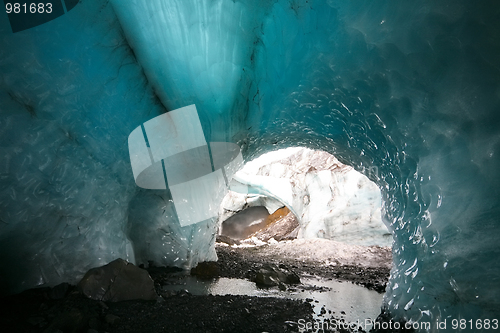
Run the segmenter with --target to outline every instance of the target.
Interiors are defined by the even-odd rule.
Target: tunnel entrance
[[[330,153],[298,147],[267,153],[245,164],[243,168],[235,174],[230,191],[223,200],[219,213],[220,234],[239,240],[253,236],[264,241],[296,238],[309,239],[319,238],[333,240],[353,245],[390,247],[392,242],[391,235],[381,218],[381,197],[379,188],[364,175],[350,167],[341,163]],[[262,235],[262,231],[286,216],[290,211],[286,224],[281,223],[281,228],[275,228]],[[273,220],[265,222],[266,213],[276,215]],[[376,168],[368,172],[377,172]],[[292,234],[282,234],[286,231]]]
[[[380,312],[380,307],[392,262],[391,250],[392,236],[382,221],[380,190],[367,176],[340,162],[331,154],[299,147],[271,152],[249,162],[235,174],[231,189],[222,202],[219,213],[219,233],[216,246],[220,266],[225,270],[236,265],[238,273],[233,278],[245,278],[257,281],[255,271],[268,271],[270,281],[274,271],[287,270],[298,272],[302,283],[310,289],[308,294],[303,289],[282,285],[279,281],[274,284],[275,290],[291,298],[293,294],[313,299],[320,304],[314,304],[316,320],[324,320],[327,312],[333,316],[342,310],[346,322],[374,320]],[[240,279],[218,282],[209,288],[231,290],[233,284],[243,283],[239,290],[247,290],[249,295],[255,293]],[[267,288],[263,293],[267,295],[271,291]],[[353,289],[351,282],[359,286]]]

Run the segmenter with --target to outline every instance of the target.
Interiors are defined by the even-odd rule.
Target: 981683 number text
[[[53,8],[52,3],[32,3],[28,4],[26,3],[22,4],[18,3],[6,3],[6,14],[11,14],[12,13],[17,14],[21,13],[26,14],[32,13],[31,14],[39,13],[37,14],[44,14],[44,13],[48,14],[52,13]]]

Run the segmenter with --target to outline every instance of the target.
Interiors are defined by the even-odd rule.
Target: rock
[[[217,262],[201,262],[195,267],[191,269],[191,275],[197,276],[198,278],[203,279],[211,279],[219,276],[219,267]]]
[[[97,331],[97,330],[101,329],[101,323],[98,317],[92,317],[89,319],[88,326],[91,327],[89,328]]]
[[[283,218],[290,213],[290,211],[288,207],[285,206],[278,209],[273,213],[266,218],[265,222],[267,226],[268,226]]]
[[[87,328],[87,324],[89,319],[88,313],[81,309],[77,308],[69,308],[58,313],[48,328],[45,332],[83,332]]]
[[[99,301],[99,304],[102,308],[104,310],[108,310],[109,308],[105,303],[101,301],[100,303]]]
[[[266,264],[252,274],[251,279],[253,281],[259,286],[267,287],[278,286],[282,289],[284,287],[283,284],[296,284],[300,283],[300,279],[297,274],[287,268],[283,265],[278,266],[274,265]]]
[[[295,229],[288,234],[282,239],[280,240],[291,240],[296,239],[300,230],[300,226],[297,226]]]
[[[84,276],[77,286],[78,290],[88,297],[95,300],[116,302],[119,301],[140,299],[147,300],[156,300],[157,296],[154,287],[153,281],[147,271],[136,266],[122,259],[117,259],[107,265],[91,269]]]
[[[67,283],[62,283],[52,288],[48,294],[49,298],[55,300],[64,298],[68,293],[71,287],[71,285]]]
[[[221,234],[234,239],[245,239],[254,233],[267,226],[265,222],[269,215],[268,211],[265,207],[259,206],[257,207],[250,207],[235,214],[223,222],[221,226]]]
[[[290,212],[288,208],[285,207],[277,211],[269,216],[268,225],[266,228],[254,234],[255,237],[262,241],[267,242],[273,238],[277,241],[287,240],[296,238],[299,230],[300,229],[298,221],[292,212]]]
[[[221,243],[225,243],[229,245],[239,245],[240,243],[240,241],[232,238],[228,236],[224,235],[217,235],[216,240],[216,242]]]
[[[110,325],[114,325],[119,319],[120,321],[120,317],[117,316],[112,314],[107,314],[105,317],[105,322]]]

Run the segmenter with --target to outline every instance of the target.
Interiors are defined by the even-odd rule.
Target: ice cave
[[[136,264],[149,261],[186,268],[216,258],[214,247],[219,206],[234,173],[242,164],[265,153],[289,147],[303,147],[327,152],[367,177],[380,188],[382,220],[392,237],[393,266],[381,307],[395,319],[409,322],[465,320],[463,331],[490,331],[476,324],[500,319],[500,7],[496,1],[436,0],[397,1],[379,0],[90,0],[54,2],[52,17],[46,12],[29,13],[5,0],[7,13],[0,15],[0,294],[5,295],[40,286],[54,286],[62,282],[76,283],[89,269],[120,258]],[[142,142],[135,149],[153,162],[156,152],[143,137],[156,117],[174,118],[174,111],[195,104],[198,122],[181,121],[167,130],[179,137],[179,147],[165,141],[156,173],[161,178],[170,155],[177,176],[144,188],[137,185],[129,137],[133,131]],[[275,192],[288,186],[235,177],[232,186],[256,189],[284,202],[287,194]],[[201,183],[178,186],[203,176]],[[190,149],[197,159],[182,153]],[[310,204],[322,206],[318,198]]]

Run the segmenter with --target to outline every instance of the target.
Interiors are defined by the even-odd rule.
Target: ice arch
[[[377,165],[380,177],[373,179],[382,190],[384,219],[394,234],[394,266],[384,304],[393,317],[411,320],[428,320],[493,318],[500,309],[498,283],[499,229],[500,109],[500,51],[498,10],[495,1],[417,1],[361,0],[347,1],[294,0],[260,1],[240,0],[124,1],[84,0],[67,14],[40,26],[13,34],[6,16],[0,16],[0,175],[0,261],[3,293],[73,279],[88,268],[120,257],[133,261],[136,254],[161,260],[203,261],[211,225],[181,227],[169,218],[170,198],[167,194],[140,191],[134,186],[125,139],[135,127],[166,111],[196,103],[208,142],[238,142],[246,158],[271,149],[296,145],[328,151],[359,170]]]
[[[297,238],[325,238],[356,245],[368,245],[391,246],[393,239],[381,219],[381,197],[379,188],[363,174],[340,162],[332,155],[322,151],[317,151],[299,147],[294,147],[267,153],[248,163],[234,175],[229,192],[223,200],[219,214],[219,223],[246,207],[265,206],[270,215],[285,204],[293,212],[299,224]],[[377,169],[372,167],[366,174],[377,177]]]

